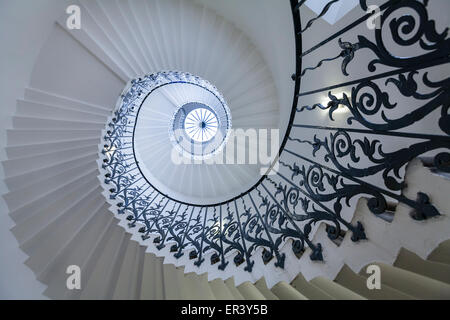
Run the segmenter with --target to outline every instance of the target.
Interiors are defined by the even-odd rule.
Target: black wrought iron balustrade
[[[282,246],[288,239],[292,240],[292,251],[299,258],[309,248],[309,260],[323,261],[322,244],[313,242],[314,231],[320,223],[326,223],[329,238],[335,240],[345,232],[350,232],[352,241],[356,242],[368,239],[362,222],[353,222],[342,213],[346,209],[354,209],[354,201],[361,197],[368,197],[368,207],[373,214],[380,215],[387,211],[390,201],[395,200],[411,208],[411,218],[419,220],[439,217],[440,213],[426,193],[420,191],[415,199],[408,198],[400,192],[406,186],[401,172],[412,159],[433,152],[435,166],[442,171],[450,171],[450,99],[449,90],[450,78],[438,79],[427,70],[440,65],[449,68],[450,42],[447,29],[440,30],[428,13],[428,8],[434,1],[404,0],[389,0],[380,6],[381,29],[373,29],[373,39],[360,35],[356,43],[345,41],[351,33],[353,39],[360,26],[375,13],[367,11],[366,1],[360,0],[361,17],[303,52],[301,39],[314,31],[315,18],[301,26],[300,13],[306,1],[291,0],[296,48],[296,71],[292,77],[295,82],[292,111],[289,125],[279,153],[280,169],[272,175],[266,175],[248,191],[222,203],[203,205],[183,202],[159,191],[142,176],[133,156],[133,127],[144,95],[165,81],[181,81],[172,74],[151,75],[133,81],[130,88],[122,97],[122,103],[115,113],[105,137],[103,168],[105,172],[104,182],[109,185],[110,198],[117,201],[119,215],[126,216],[130,228],[139,227],[144,243],[161,251],[169,244],[171,252],[177,259],[187,254],[197,267],[209,263],[224,271],[231,262],[249,272],[253,270],[255,261],[266,264],[272,261],[277,268],[285,268],[286,254],[281,252]],[[341,72],[349,81],[300,93],[300,84],[303,78],[336,62],[341,64]],[[326,112],[331,122],[335,122],[336,111],[346,109],[339,117],[345,117],[346,126],[326,126],[302,122],[302,114]],[[398,46],[419,46],[424,52],[420,55],[400,58],[389,52],[384,42],[387,33]],[[338,51],[328,59],[320,60],[313,66],[303,66],[301,60],[331,42],[336,42]],[[352,64],[363,50],[372,52],[377,58],[366,62],[367,78],[352,79]],[[440,114],[435,133],[417,132],[415,124],[430,119],[430,115],[438,110]],[[318,101],[310,105],[302,105],[302,98],[326,92],[329,102]],[[385,148],[385,141],[397,139],[408,140],[395,150]],[[339,0],[329,1],[318,17],[325,15]],[[397,100],[401,97],[413,99],[415,104],[405,105]],[[377,73],[378,65],[391,67],[389,71]],[[300,135],[298,130],[309,131],[311,136]],[[389,116],[389,110],[396,110],[394,119]],[[405,9],[412,10],[416,15],[404,14]],[[350,94],[343,93],[344,87],[351,87]],[[261,248],[261,255],[255,256],[256,250]],[[376,176],[382,183],[374,183]]]

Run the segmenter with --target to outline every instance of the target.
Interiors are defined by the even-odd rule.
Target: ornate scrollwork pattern
[[[437,31],[436,22],[428,16],[428,1],[388,1],[382,6],[381,27],[374,30],[374,41],[359,34],[357,43],[353,44],[338,39],[339,46],[348,48],[347,53],[343,53],[342,72],[348,77],[347,67],[355,58],[358,53],[368,49],[378,58],[366,62],[369,73],[377,71],[376,65],[382,65],[396,70],[350,82],[353,86],[350,93],[344,92],[336,93],[347,84],[333,86],[333,90],[328,92],[328,103],[319,102],[297,108],[297,113],[327,111],[330,121],[340,123],[335,127],[297,123],[294,127],[319,131],[310,138],[298,138],[292,135],[288,138],[291,143],[301,144],[303,149],[310,147],[310,152],[295,153],[296,146],[289,147],[288,153],[301,159],[306,165],[287,164],[294,172],[293,177],[301,174],[303,188],[320,202],[334,200],[335,207],[345,195],[350,199],[358,195],[370,195],[369,206],[374,215],[386,211],[388,198],[405,203],[412,208],[414,219],[425,219],[441,215],[425,193],[419,193],[416,199],[408,199],[399,193],[405,186],[402,171],[412,159],[426,155],[434,155],[434,165],[439,170],[449,172],[448,152],[450,145],[450,117],[448,113],[450,103],[449,78],[438,80],[431,76],[431,70],[421,70],[449,63],[450,43],[448,29]],[[384,38],[387,28],[394,44],[400,47],[417,47],[411,56],[403,57],[391,52]],[[416,132],[422,123],[430,124],[437,111],[440,115],[432,134],[425,132]],[[366,1],[360,1],[361,9],[368,10]],[[381,173],[382,185],[374,182]],[[322,193],[326,190],[333,190],[326,197]],[[320,91],[298,95],[303,97]],[[306,173],[313,171],[312,179]],[[329,188],[323,187],[326,181]],[[347,125],[341,125],[344,119]],[[331,131],[327,136],[326,131]]]
[[[381,28],[374,30],[372,41],[367,34],[358,36],[355,43],[349,42],[347,33],[365,20],[360,19],[303,53],[298,45],[292,115],[278,160],[280,166],[274,175],[265,176],[250,190],[226,202],[202,206],[179,201],[159,191],[144,177],[134,156],[133,137],[136,118],[143,101],[154,89],[172,82],[184,82],[204,86],[200,79],[189,74],[174,72],[162,72],[133,80],[124,92],[117,107],[106,128],[101,147],[101,179],[110,202],[114,204],[118,217],[126,219],[129,228],[137,230],[144,244],[155,249],[156,253],[169,254],[199,268],[209,266],[220,272],[228,272],[230,264],[248,273],[253,271],[257,262],[283,269],[291,258],[325,261],[322,244],[314,236],[320,224],[326,224],[326,235],[339,246],[339,238],[346,235],[356,244],[367,239],[365,225],[352,219],[356,201],[362,196],[367,197],[368,210],[378,217],[391,210],[393,200],[411,207],[411,219],[424,220],[441,215],[426,192],[419,192],[412,200],[401,193],[406,184],[403,176],[406,165],[416,157],[431,156],[435,170],[450,172],[450,78],[441,79],[433,72],[432,67],[450,63],[450,41],[447,37],[447,29],[440,31],[428,14],[429,1],[409,1],[391,0],[382,5]],[[300,81],[314,72],[320,72],[323,66],[338,63],[345,77],[352,77],[352,66],[364,49],[377,57],[367,62],[368,77],[300,94]],[[320,49],[327,41],[337,41],[339,49],[332,58],[320,60],[314,67],[302,68],[301,57]],[[299,16],[304,0],[291,0],[297,45],[301,43],[301,37],[313,30],[315,19],[309,21],[302,28]],[[383,38],[387,27],[395,45],[402,47],[417,45],[423,52],[409,57],[400,57],[390,52]],[[304,115],[323,112],[335,126],[325,126],[320,122],[303,124]],[[330,1],[319,16],[323,16],[337,1]],[[315,96],[321,92],[328,93],[328,102]],[[376,74],[378,65],[388,68],[388,72]],[[297,103],[301,97],[308,97],[312,103]],[[283,247],[289,240],[291,257]],[[360,7],[366,12],[366,1],[360,0]],[[420,131],[424,122],[432,128]],[[350,92],[341,89],[349,88]]]

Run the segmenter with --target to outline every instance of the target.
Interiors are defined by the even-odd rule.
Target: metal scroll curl
[[[346,120],[347,126],[331,127],[297,124],[293,126],[309,130],[330,131],[329,135],[316,133],[312,139],[290,135],[289,141],[311,147],[311,154],[300,154],[287,150],[291,154],[304,160],[307,164],[301,167],[294,163],[287,164],[293,173],[292,177],[302,176],[301,187],[319,202],[334,201],[336,207],[342,197],[352,198],[359,194],[371,195],[368,205],[373,213],[379,214],[386,210],[387,197],[403,202],[413,209],[412,218],[420,220],[441,215],[425,193],[419,192],[416,199],[409,199],[398,193],[406,186],[400,172],[413,159],[433,152],[435,169],[445,172],[450,172],[450,114],[450,77],[442,80],[431,79],[430,71],[420,72],[421,70],[450,63],[450,41],[447,28],[438,32],[435,21],[428,14],[429,1],[389,1],[382,6],[381,27],[374,30],[374,40],[369,40],[366,36],[358,35],[358,43],[344,42],[347,35],[339,33],[338,45],[343,50],[334,59],[342,58],[342,74],[349,76],[347,69],[361,50],[370,50],[377,58],[367,62],[367,68],[370,73],[377,71],[377,64],[397,69],[384,73],[353,81],[350,95],[344,92],[341,99],[336,92],[347,84],[337,85],[328,93],[329,100],[326,104],[320,103],[298,107],[297,114],[319,110],[328,111],[329,120],[336,122],[335,115],[339,109],[340,118]],[[391,42],[401,47],[417,46],[421,53],[406,57],[399,57],[389,50],[384,37],[390,35]],[[435,118],[439,111],[435,134],[429,134],[415,131],[418,124]],[[372,185],[366,178],[382,174],[384,186]],[[389,139],[404,139],[394,147],[390,143],[389,152],[385,141]],[[366,1],[362,0],[360,4],[363,11],[368,9]],[[305,68],[304,72],[318,69],[322,63],[314,68]],[[302,96],[320,92],[316,90],[310,93],[298,94]],[[384,79],[384,88],[380,83],[379,79]],[[331,191],[325,197],[324,190]],[[411,102],[405,105],[406,98]]]
[[[204,206],[181,202],[161,193],[148,182],[139,170],[133,154],[133,131],[138,111],[144,98],[152,89],[172,81],[189,81],[195,83],[199,79],[174,72],[165,72],[133,80],[123,95],[106,129],[102,142],[100,169],[109,200],[115,204],[118,216],[127,220],[128,227],[138,231],[145,244],[154,246],[161,253],[165,247],[177,259],[191,260],[194,266],[203,267],[208,264],[220,272],[226,270],[230,263],[249,273],[254,270],[255,263],[271,264],[283,270],[289,258],[282,246],[290,239],[290,250],[300,259],[308,249],[311,261],[324,261],[322,244],[314,241],[314,228],[325,222],[328,237],[335,242],[346,232],[355,244],[368,238],[361,221],[350,221],[344,213],[360,195],[368,197],[368,209],[379,217],[389,209],[389,201],[394,199],[409,206],[412,210],[411,217],[417,220],[424,220],[441,215],[425,192],[419,192],[414,200],[400,193],[406,185],[401,174],[406,165],[414,158],[433,152],[433,165],[438,170],[450,172],[450,78],[437,80],[429,73],[420,70],[450,62],[449,41],[446,30],[437,32],[435,21],[428,16],[428,1],[387,1],[381,18],[382,28],[388,28],[394,42],[401,46],[417,45],[426,53],[411,57],[397,57],[386,48],[382,30],[375,30],[374,41],[360,35],[355,43],[348,42],[346,32],[355,27],[355,23],[331,36],[330,41],[337,40],[340,50],[314,67],[302,69],[301,62],[303,56],[321,48],[325,41],[305,52],[301,51],[301,36],[309,36],[316,20],[309,21],[303,28],[300,24],[300,8],[305,1],[291,0],[297,46],[297,68],[293,78],[296,82],[291,120],[279,159],[280,169],[274,176],[264,176],[252,189],[224,203]],[[319,70],[334,60],[342,61],[341,69],[344,75],[350,76],[351,65],[362,50],[370,50],[377,58],[367,62],[369,77],[313,91],[328,92],[328,102],[299,106],[298,98],[310,93],[299,93],[301,78]],[[325,127],[320,124],[301,124],[302,113],[324,110],[333,124],[337,118],[336,113],[343,108],[348,112],[343,127]],[[431,114],[437,119],[435,134],[415,133],[411,128],[430,118]],[[410,139],[398,148],[388,148],[384,139]],[[378,64],[395,69],[385,74],[375,75]],[[405,9],[415,11],[415,15],[394,16]],[[369,177],[381,177],[382,184],[374,184]],[[351,87],[351,93],[337,92],[341,87]],[[321,14],[325,14],[337,1],[331,1]],[[401,103],[404,97],[414,101],[407,106]],[[309,130],[310,135],[298,134],[302,130]],[[361,0],[361,9],[367,4]],[[341,112],[339,119],[345,117]]]

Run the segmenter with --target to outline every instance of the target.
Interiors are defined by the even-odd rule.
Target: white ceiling
[[[340,1],[332,4],[328,11],[322,18],[330,24],[332,25],[341,19],[349,12],[359,4],[359,0],[346,0],[344,1]],[[307,6],[318,15],[319,15],[330,0],[309,0],[305,2],[306,7]]]

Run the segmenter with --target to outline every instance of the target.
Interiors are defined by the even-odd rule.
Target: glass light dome
[[[179,99],[181,103],[176,107],[169,126],[169,137],[173,145],[180,155],[187,158],[197,160],[206,160],[218,154],[222,151],[227,142],[231,128],[231,113],[221,93],[212,85],[207,81],[196,76],[194,79],[185,80],[176,82],[177,89],[170,93],[175,97],[179,92],[183,92],[183,96]],[[166,92],[171,88],[165,88]]]
[[[198,108],[191,111],[186,117],[184,124],[184,128],[187,135],[193,140],[197,142],[205,142],[209,141],[214,138],[217,132],[218,128],[218,121],[217,117],[214,113],[207,109],[203,108]]]

